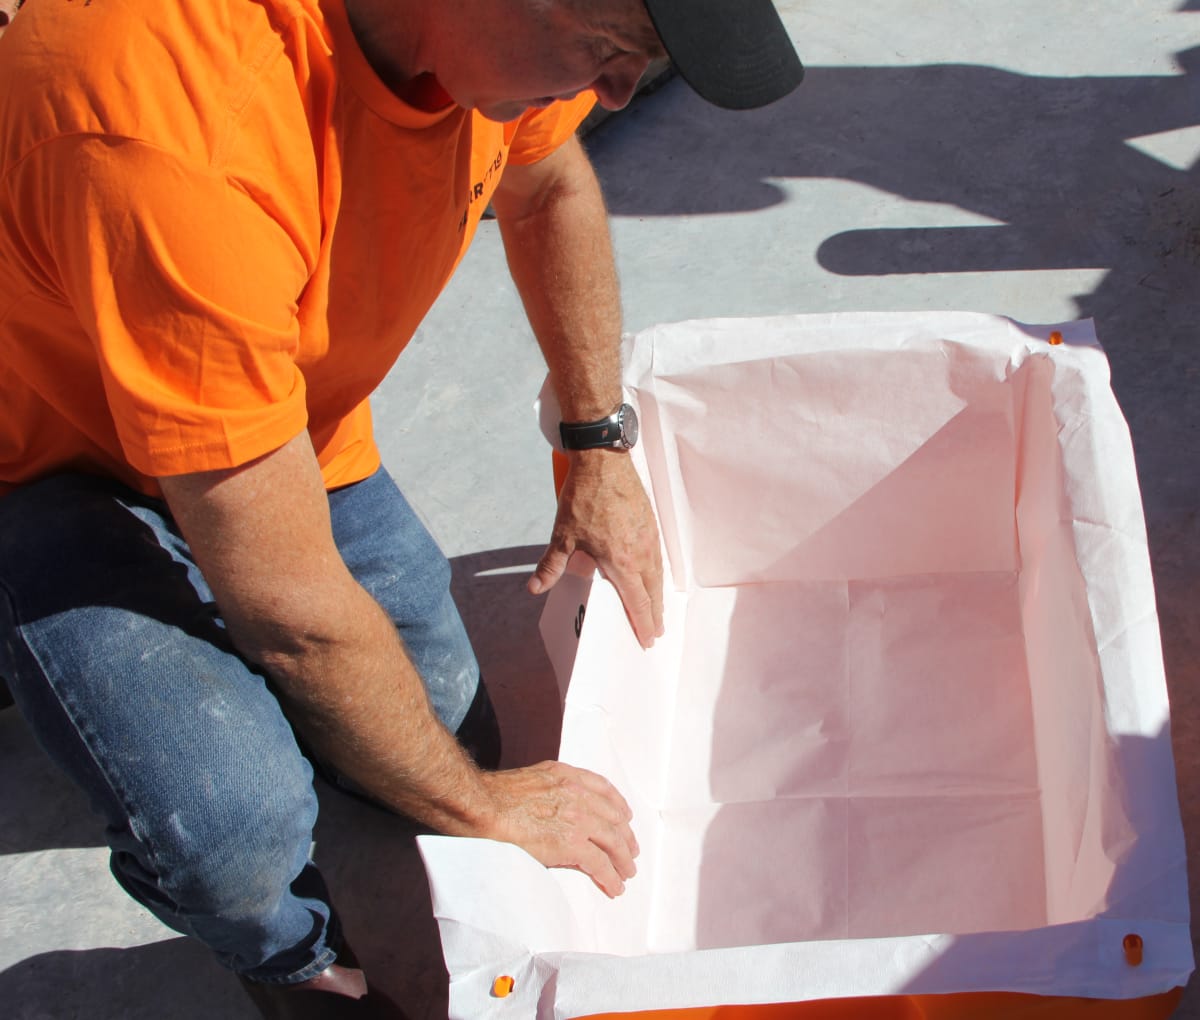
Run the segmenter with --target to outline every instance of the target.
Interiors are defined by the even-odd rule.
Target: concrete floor
[[[954,308],[1002,313],[1031,323],[1092,315],[1112,363],[1114,387],[1131,425],[1139,462],[1173,710],[1179,791],[1191,854],[1193,914],[1200,910],[1200,456],[1200,179],[1200,2],[1196,0],[1010,0],[1006,3],[797,0],[779,4],[810,72],[800,92],[770,109],[741,115],[709,109],[676,80],[597,129],[588,142],[609,196],[629,328],[694,317],[845,310]],[[528,408],[544,373],[506,274],[494,224],[486,224],[461,271],[377,396],[376,413],[386,461],[454,561],[456,592],[499,706],[511,764],[553,755],[558,698],[535,628],[539,607],[521,588],[554,516],[547,453]],[[0,1016],[29,1020],[252,1017],[234,981],[204,954],[136,909],[108,878],[105,853],[80,797],[50,768],[12,708],[0,712]],[[317,851],[360,952],[378,981],[404,999],[419,1020],[445,1017],[445,975],[410,825],[324,792]],[[1200,982],[1193,982],[1177,1016],[1200,1019]],[[517,421],[503,446],[483,441],[496,420]]]

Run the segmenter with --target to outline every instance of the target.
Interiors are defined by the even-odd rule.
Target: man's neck
[[[435,109],[447,104],[449,99],[436,84],[430,68],[423,66],[426,49],[428,5],[415,0],[344,0],[347,16],[358,44],[371,67],[385,84],[402,99],[419,108]]]

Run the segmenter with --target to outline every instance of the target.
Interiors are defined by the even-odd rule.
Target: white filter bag
[[[606,775],[630,802],[642,854],[625,895],[610,901],[581,873],[545,869],[515,846],[440,837],[420,837],[451,980],[450,1017],[561,1020],[608,1012],[886,995],[997,991],[1118,999],[1146,997],[1185,983],[1192,967],[1183,841],[1170,745],[1169,713],[1143,516],[1128,430],[1109,387],[1108,366],[1089,321],[1034,327],[982,314],[911,312],[706,321],[660,326],[626,339],[626,387],[642,421],[635,459],[660,521],[667,566],[666,635],[648,652],[638,646],[610,584],[572,571],[549,596],[541,629],[565,696],[561,759]],[[1131,967],[1121,946],[1129,933],[1142,937],[1144,960]],[[498,975],[515,978],[511,996],[491,995]],[[558,410],[544,398],[542,420],[553,437]]]

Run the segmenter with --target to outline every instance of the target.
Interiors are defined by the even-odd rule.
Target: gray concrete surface
[[[629,328],[691,317],[845,310],[955,308],[1003,313],[1032,323],[1093,315],[1112,362],[1115,389],[1131,425],[1139,462],[1172,700],[1180,798],[1190,847],[1193,914],[1200,898],[1200,518],[1200,236],[1200,3],[1195,0],[932,0],[794,1],[780,4],[810,73],[797,94],[768,110],[738,115],[706,108],[677,79],[602,126],[588,142],[609,195]],[[506,276],[495,225],[486,225],[461,271],[379,393],[375,411],[387,462],[454,561],[456,591],[498,701],[511,764],[553,754],[557,698],[536,632],[538,605],[521,590],[553,518],[548,455],[527,410],[544,372]],[[198,949],[139,912],[109,880],[101,840],[80,797],[50,768],[11,708],[0,713],[0,1015],[22,1020],[251,1017],[234,982]],[[356,943],[375,976],[424,1020],[445,1016],[445,975],[410,825],[324,793],[317,849]],[[1177,1016],[1200,1019],[1200,994],[1194,981]]]

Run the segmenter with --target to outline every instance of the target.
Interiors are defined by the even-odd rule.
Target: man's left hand
[[[639,642],[648,649],[663,632],[663,576],[658,527],[645,492],[628,453],[614,450],[598,449],[570,453],[570,469],[560,494],[557,515],[551,540],[527,586],[534,595],[548,591],[564,573],[570,556],[578,549],[589,554],[618,592]]]

